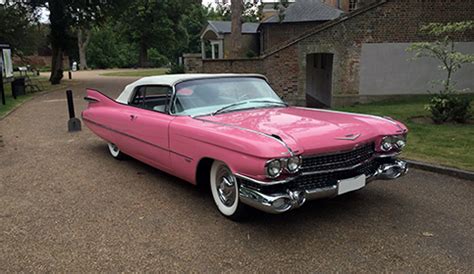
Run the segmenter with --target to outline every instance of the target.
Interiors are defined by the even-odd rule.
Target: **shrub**
[[[432,118],[435,123],[441,123],[449,121],[454,121],[462,123],[467,121],[470,117],[470,100],[459,96],[453,80],[454,74],[465,64],[474,64],[474,54],[467,54],[457,51],[454,39],[453,38],[455,34],[462,35],[466,32],[474,29],[474,21],[461,21],[463,22],[439,23],[431,23],[422,27],[421,32],[425,34],[437,37],[436,42],[419,42],[411,45],[407,50],[415,52],[414,58],[428,57],[437,60],[440,64],[438,67],[446,72],[446,76],[445,80],[435,81],[443,87],[438,94],[432,97],[429,104],[425,107],[432,113]]]
[[[119,33],[112,24],[106,24],[106,25],[93,29],[90,42],[87,48],[87,60],[90,67],[93,68],[134,67],[138,59],[138,50],[135,45],[128,43]]]
[[[427,110],[431,112],[431,117],[435,123],[439,124],[450,121],[453,121],[461,123],[465,123],[471,117],[470,108],[470,99],[466,97],[462,97],[457,94],[439,94],[435,95],[431,98],[429,103],[426,107]]]
[[[178,74],[185,73],[184,68],[184,66],[182,65],[177,64],[173,64],[170,68],[170,70],[166,73],[169,74]]]
[[[148,50],[148,55],[149,63],[154,67],[162,67],[168,64],[169,62],[168,58],[165,56],[159,53],[157,49],[153,48],[152,48]]]

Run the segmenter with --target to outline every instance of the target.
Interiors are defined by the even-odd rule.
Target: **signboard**
[[[0,70],[2,78],[6,77],[5,76],[5,73],[3,67],[4,69],[3,58],[4,57],[0,56]]]
[[[2,68],[3,66],[2,75],[5,78],[9,78],[13,77],[13,68],[11,54],[11,49],[7,48],[3,48],[5,49],[2,49],[3,63]]]

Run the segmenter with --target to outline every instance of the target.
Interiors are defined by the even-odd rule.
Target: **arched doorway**
[[[332,81],[333,61],[334,55],[330,53],[316,53],[306,55],[306,98],[307,106],[312,107],[331,107],[332,91]]]
[[[202,59],[220,59],[224,58],[224,47],[223,43],[224,39],[223,35],[218,33],[212,28],[209,26],[201,33],[201,43]]]

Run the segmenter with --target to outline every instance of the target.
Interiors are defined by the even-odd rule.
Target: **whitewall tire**
[[[214,202],[215,202],[216,206],[220,213],[229,218],[235,220],[240,220],[245,216],[246,206],[239,201],[239,193],[237,180],[225,163],[218,161],[214,161],[211,168],[210,175],[210,186]]]
[[[118,160],[120,160],[124,159],[125,156],[124,155],[116,145],[112,143],[108,143],[108,148],[110,153],[112,157]]]

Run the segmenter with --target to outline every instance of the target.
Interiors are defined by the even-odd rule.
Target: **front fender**
[[[251,132],[217,124],[196,120],[190,117],[177,117],[170,125],[170,144],[172,167],[177,176],[194,183],[196,171],[199,161],[204,158],[209,158],[221,161],[228,165],[232,172],[246,174],[261,180],[265,179],[264,168],[265,164],[268,159],[288,156],[289,152],[287,148],[277,141],[270,137]]]

